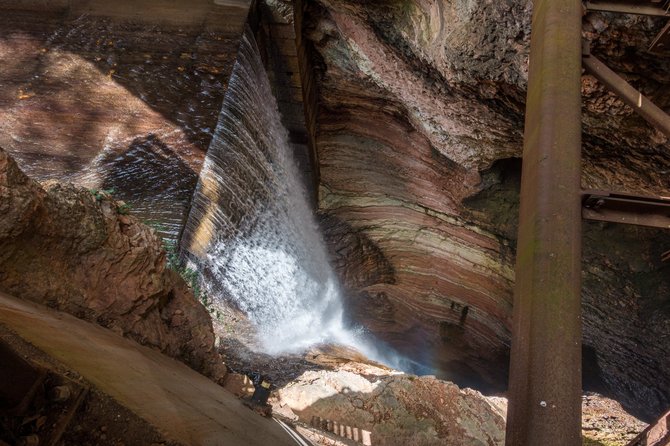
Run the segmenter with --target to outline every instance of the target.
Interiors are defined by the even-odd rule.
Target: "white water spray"
[[[400,366],[388,354],[382,355],[360,330],[351,329],[345,322],[343,304],[335,276],[328,262],[326,249],[307,199],[300,172],[294,163],[284,127],[252,34],[248,31],[244,36],[231,78],[215,135],[208,151],[185,230],[182,244],[207,279],[208,288],[214,288],[214,294],[233,300],[256,326],[263,350],[270,354],[299,351],[318,343],[334,343],[352,346],[371,358],[395,366]]]

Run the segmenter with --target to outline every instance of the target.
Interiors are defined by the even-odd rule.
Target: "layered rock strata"
[[[305,4],[299,21],[312,53],[311,61],[318,80],[318,106],[315,135],[319,172],[319,206],[333,257],[362,323],[412,358],[437,367],[441,376],[488,390],[505,388],[510,331],[520,163],[530,27],[531,2],[442,2],[430,0],[356,2],[345,0],[322,0]],[[667,275],[659,254],[670,246],[669,235],[657,230],[589,223],[585,225],[584,294],[585,383],[603,385],[624,402],[651,417],[670,404],[668,337]],[[670,160],[667,138],[649,126],[590,76],[583,76],[584,136],[583,187],[667,195]],[[591,42],[592,51],[662,107],[669,107],[667,90],[669,59],[644,52],[663,22],[652,18],[589,13],[584,18],[584,38]]]
[[[508,248],[492,232],[483,230],[461,215],[461,200],[479,191],[481,179],[477,168],[490,162],[496,154],[513,154],[521,143],[521,133],[517,126],[520,113],[505,113],[503,102],[472,100],[480,95],[475,84],[456,89],[449,83],[467,76],[452,71],[450,80],[443,64],[431,62],[447,32],[431,30],[447,18],[433,16],[441,7],[419,20],[436,19],[438,23],[424,23],[426,36],[416,35],[409,27],[412,23],[406,13],[421,13],[419,6],[407,1],[407,12],[378,4],[376,9],[344,2],[325,2],[307,7],[304,30],[316,52],[320,78],[317,150],[320,178],[319,207],[326,216],[324,228],[343,277],[360,276],[345,259],[362,258],[368,272],[364,281],[346,281],[356,307],[366,308],[377,315],[362,320],[373,331],[411,357],[436,368],[443,377],[483,388],[503,388],[506,372],[505,355],[508,347],[513,273]],[[373,248],[362,251],[341,235],[343,225]],[[431,55],[423,48],[421,58],[411,50],[424,46],[423,38],[435,40]],[[513,73],[511,67],[503,78],[518,81],[521,69]],[[486,132],[489,121],[505,125],[491,132]],[[524,59],[519,57],[514,66],[522,67]],[[491,99],[498,90],[491,82]]]
[[[215,351],[211,320],[206,310],[195,298],[179,274],[167,267],[166,253],[155,231],[127,213],[123,204],[106,195],[95,195],[87,190],[51,182],[42,186],[26,176],[8,154],[0,148],[0,290],[21,298],[41,303],[104,326],[142,343],[156,348],[217,379],[225,377],[225,368]]]

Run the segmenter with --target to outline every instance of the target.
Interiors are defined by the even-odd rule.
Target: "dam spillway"
[[[34,179],[68,182],[91,189],[112,191],[115,198],[126,202],[136,216],[155,225],[163,237],[175,240],[179,234],[218,115],[249,6],[247,0],[233,0],[217,4],[205,0],[162,2],[147,0],[110,2],[42,1],[0,2],[0,58],[4,61],[0,71],[0,145],[16,158],[21,168]]]

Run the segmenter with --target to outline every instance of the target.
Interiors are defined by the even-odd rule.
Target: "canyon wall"
[[[278,54],[286,59],[269,71],[287,87],[285,118],[299,116],[299,95],[307,105],[306,122],[287,122],[293,148],[310,143],[312,161],[299,160],[305,176],[314,174],[321,225],[331,250],[332,261],[345,285],[350,315],[407,356],[436,369],[441,377],[491,392],[506,388],[524,109],[532,1],[352,0],[297,1],[298,52],[289,49],[293,35],[286,30],[292,4],[287,0],[265,0],[278,14],[272,18],[266,55]],[[0,0],[0,53],[10,62],[1,68],[0,143],[39,179],[65,179],[100,189],[112,189],[135,202],[138,215],[163,221],[171,238],[176,236],[218,115],[249,3],[245,0],[199,1],[185,9],[160,10],[156,0],[141,0],[145,15],[137,17],[137,2]],[[99,203],[82,191],[63,186],[41,187],[15,176],[37,197],[24,202],[0,201],[0,211],[19,203],[18,219],[0,230],[0,281],[4,290],[62,308],[142,339],[145,326],[153,336],[142,341],[181,355],[171,328],[186,325],[171,303],[172,289],[156,239],[104,195]],[[670,248],[670,237],[665,231],[600,223],[584,223],[584,384],[601,388],[647,416],[670,406],[670,311],[668,269],[660,254]],[[584,115],[583,187],[667,195],[670,164],[667,138],[650,127],[593,78],[583,76]],[[589,13],[584,16],[584,36],[593,52],[666,110],[670,109],[670,59],[644,51],[664,23],[660,19]],[[158,280],[129,287],[125,308],[85,268],[95,269],[116,255]],[[129,260],[139,238],[151,241],[141,266]],[[65,280],[49,284],[42,272],[55,257],[64,260],[53,270]],[[123,327],[103,314],[134,314]],[[146,214],[142,201],[147,195],[165,198],[147,203]],[[118,281],[118,269],[99,274]],[[17,276],[31,278],[27,285],[18,286]],[[189,304],[198,321],[204,312]],[[108,297],[92,302],[93,291]],[[212,338],[208,330],[202,339],[208,347]],[[69,299],[59,302],[56,291]]]
[[[297,10],[302,39],[317,81],[313,143],[319,178],[318,202],[325,234],[336,266],[346,286],[353,315],[379,337],[420,362],[436,367],[442,377],[490,391],[505,388],[510,334],[519,179],[530,28],[531,1],[488,2],[417,0],[375,1],[321,0],[302,4]],[[667,339],[670,334],[667,268],[659,254],[670,246],[670,237],[664,231],[585,222],[583,314],[584,320],[585,384],[603,388],[648,417],[670,404],[670,389]],[[668,139],[650,127],[590,76],[583,76],[584,114],[583,187],[667,195]],[[644,51],[664,22],[648,18],[588,13],[584,19],[584,37],[592,43],[592,51],[663,107],[670,105],[667,86],[669,62]]]

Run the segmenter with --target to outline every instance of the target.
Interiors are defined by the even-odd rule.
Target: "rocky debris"
[[[316,445],[341,446],[354,444],[346,436],[355,432],[354,427],[358,428],[360,441],[362,428],[339,420],[340,412],[329,407],[340,407],[341,401],[345,401],[342,412],[361,404],[354,399],[334,395],[340,393],[351,394],[350,389],[369,390],[377,381],[403,377],[405,384],[427,386],[437,383],[434,389],[451,388],[452,384],[429,377],[419,378],[408,375],[399,375],[397,371],[367,361],[351,349],[334,346],[318,346],[303,355],[289,355],[275,359],[249,355],[248,349],[240,349],[242,343],[254,342],[240,334],[241,329],[237,328],[221,332],[223,343],[230,346],[225,349],[227,360],[245,370],[259,370],[272,377],[272,382],[280,389],[274,392],[271,401],[275,415],[294,423],[297,430]],[[645,428],[646,424],[626,411],[619,402],[595,392],[587,392],[583,397],[583,423],[582,432],[585,445],[602,446],[624,446]],[[240,398],[251,399],[255,387],[247,375],[229,372],[224,387]],[[502,396],[482,396],[474,391],[468,389],[460,391],[486,400],[485,410],[493,412],[504,423],[507,411],[507,399]],[[381,408],[387,399],[376,399],[377,407],[370,401],[374,392],[364,395],[367,406],[373,414],[358,413],[360,417],[374,418],[374,411],[386,413]],[[447,405],[441,404],[428,409],[440,411]],[[396,423],[389,419],[388,423]]]
[[[106,194],[51,182],[40,185],[22,173],[12,158],[0,148],[0,290],[21,298],[38,302],[99,324],[149,346],[155,347],[215,379],[222,379],[225,375],[225,367],[214,350],[214,337],[210,318],[206,310],[195,298],[178,273],[168,268],[162,243],[153,230],[125,212],[122,206]]]
[[[582,397],[582,435],[587,439],[602,445],[611,446],[626,446],[642,431],[646,428],[646,424],[628,413],[622,408],[621,404],[611,399],[596,393],[589,392]]]
[[[251,380],[247,375],[239,373],[229,373],[226,378],[224,388],[235,395],[239,398],[244,399],[250,399],[254,392],[254,386]]]
[[[430,377],[417,377],[413,375],[399,375],[372,365],[345,363],[331,370],[308,371],[278,391],[272,404],[275,413],[310,425],[316,417],[348,428],[352,431],[368,432],[373,445],[441,445],[448,444],[471,445],[502,445],[504,440],[504,415],[478,392],[468,389],[459,389],[456,385]]]
[[[603,395],[593,392],[586,392],[582,398],[582,436],[584,445],[601,446],[627,446],[632,439],[646,428],[647,424],[625,411],[621,404]],[[503,397],[486,397],[486,399],[505,419],[507,411],[507,399]]]

